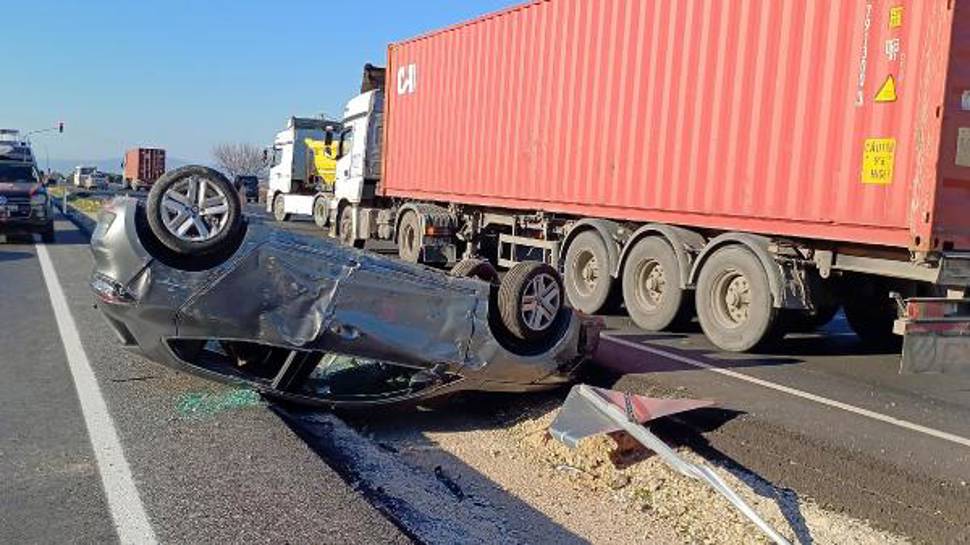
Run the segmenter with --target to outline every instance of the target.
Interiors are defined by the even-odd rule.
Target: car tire
[[[544,263],[536,262],[523,262],[517,264],[510,269],[500,283],[497,300],[498,308],[504,326],[515,338],[525,341],[540,341],[547,338],[555,332],[562,316],[565,305],[565,294],[561,276],[554,268]]]
[[[343,245],[360,249],[364,247],[365,240],[353,238],[353,227],[352,223],[354,210],[352,206],[348,205],[340,209],[338,239]]]
[[[681,287],[681,274],[679,262],[673,248],[667,241],[659,237],[647,237],[636,242],[625,261],[622,276],[622,288],[624,303],[631,318],[638,327],[648,331],[661,331],[675,325],[684,325],[692,316],[692,310],[686,290]]]
[[[152,233],[166,248],[181,256],[199,256],[217,253],[235,244],[240,236],[243,219],[239,201],[235,196],[232,184],[220,173],[208,167],[190,165],[173,170],[163,175],[153,187],[148,196],[146,209],[148,224]]]
[[[54,243],[56,238],[54,224],[50,224],[41,234],[42,241],[46,244]]]
[[[287,222],[290,218],[290,214],[285,211],[284,195],[282,193],[278,193],[274,196],[273,203],[273,215],[275,220],[280,223]]]
[[[401,260],[413,263],[418,263],[420,259],[421,249],[423,242],[423,236],[421,232],[421,222],[416,212],[410,210],[405,212],[400,222],[398,230],[398,253]]]
[[[717,250],[709,257],[700,270],[696,292],[696,305],[699,322],[707,338],[720,349],[732,352],[744,352],[765,348],[783,335],[778,309],[774,308],[767,273],[757,256],[746,248],[736,245],[731,245]]]
[[[564,281],[566,295],[572,307],[587,314],[596,314],[601,312],[608,306],[613,288],[613,279],[610,274],[609,257],[606,243],[597,231],[591,230],[578,234],[567,249],[564,266]]]
[[[321,197],[314,200],[312,212],[313,212],[313,220],[318,227],[322,229],[326,229],[330,223],[329,218],[329,212],[327,199]]]
[[[454,266],[450,272],[451,276],[467,278],[475,278],[493,284],[499,284],[499,276],[497,271],[491,263],[486,260],[475,258],[466,258]]]

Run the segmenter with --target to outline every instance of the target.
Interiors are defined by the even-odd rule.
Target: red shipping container
[[[127,182],[138,181],[145,185],[149,185],[155,182],[165,171],[165,150],[154,148],[134,148],[126,151],[124,165],[124,177]]]
[[[827,0],[542,0],[389,46],[382,193],[391,196],[703,227],[928,250],[970,247],[970,0]]]

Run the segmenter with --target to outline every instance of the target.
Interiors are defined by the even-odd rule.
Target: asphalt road
[[[714,400],[719,408],[682,415],[658,426],[670,442],[687,444],[711,458],[752,471],[778,486],[786,487],[825,506],[926,543],[961,543],[970,541],[970,376],[899,375],[899,354],[868,348],[851,332],[842,315],[817,333],[789,335],[774,354],[732,354],[717,351],[696,327],[676,333],[644,334],[624,316],[605,316],[609,328],[596,362],[583,379],[595,384],[641,394],[699,398]],[[282,225],[287,229],[317,236],[326,236],[312,222],[299,220]],[[381,242],[370,249],[394,254],[391,245]],[[271,221],[261,210],[252,215]]]
[[[57,221],[57,243],[43,247],[26,239],[0,243],[0,358],[4,373],[0,388],[0,543],[110,543],[126,537],[135,543],[355,543],[405,543],[411,541],[350,486],[263,401],[245,392],[176,373],[123,351],[102,322],[87,284],[92,264],[86,238],[67,221]],[[56,291],[41,265],[45,255],[63,295],[64,311],[55,316]],[[138,532],[139,515],[147,519],[147,534]],[[95,381],[87,381],[83,371],[88,364]],[[80,339],[80,345],[71,344],[72,335]],[[121,448],[113,449],[112,436]]]

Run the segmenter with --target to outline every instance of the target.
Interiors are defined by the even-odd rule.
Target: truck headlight
[[[43,206],[47,204],[48,197],[46,193],[36,193],[30,196],[30,202],[32,206]]]

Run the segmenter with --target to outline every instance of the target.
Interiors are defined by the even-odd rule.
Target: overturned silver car
[[[540,263],[523,263],[510,270],[501,281],[487,262],[466,259],[451,274],[342,246],[334,240],[300,236],[244,219],[229,180],[208,168],[192,166],[172,171],[156,182],[146,204],[121,196],[106,206],[90,241],[96,264],[91,283],[105,318],[125,346],[161,363],[223,381],[245,384],[271,397],[324,406],[359,406],[419,400],[464,390],[525,391],[552,387],[567,381],[596,346],[600,323],[565,306],[561,281],[555,269]]]

